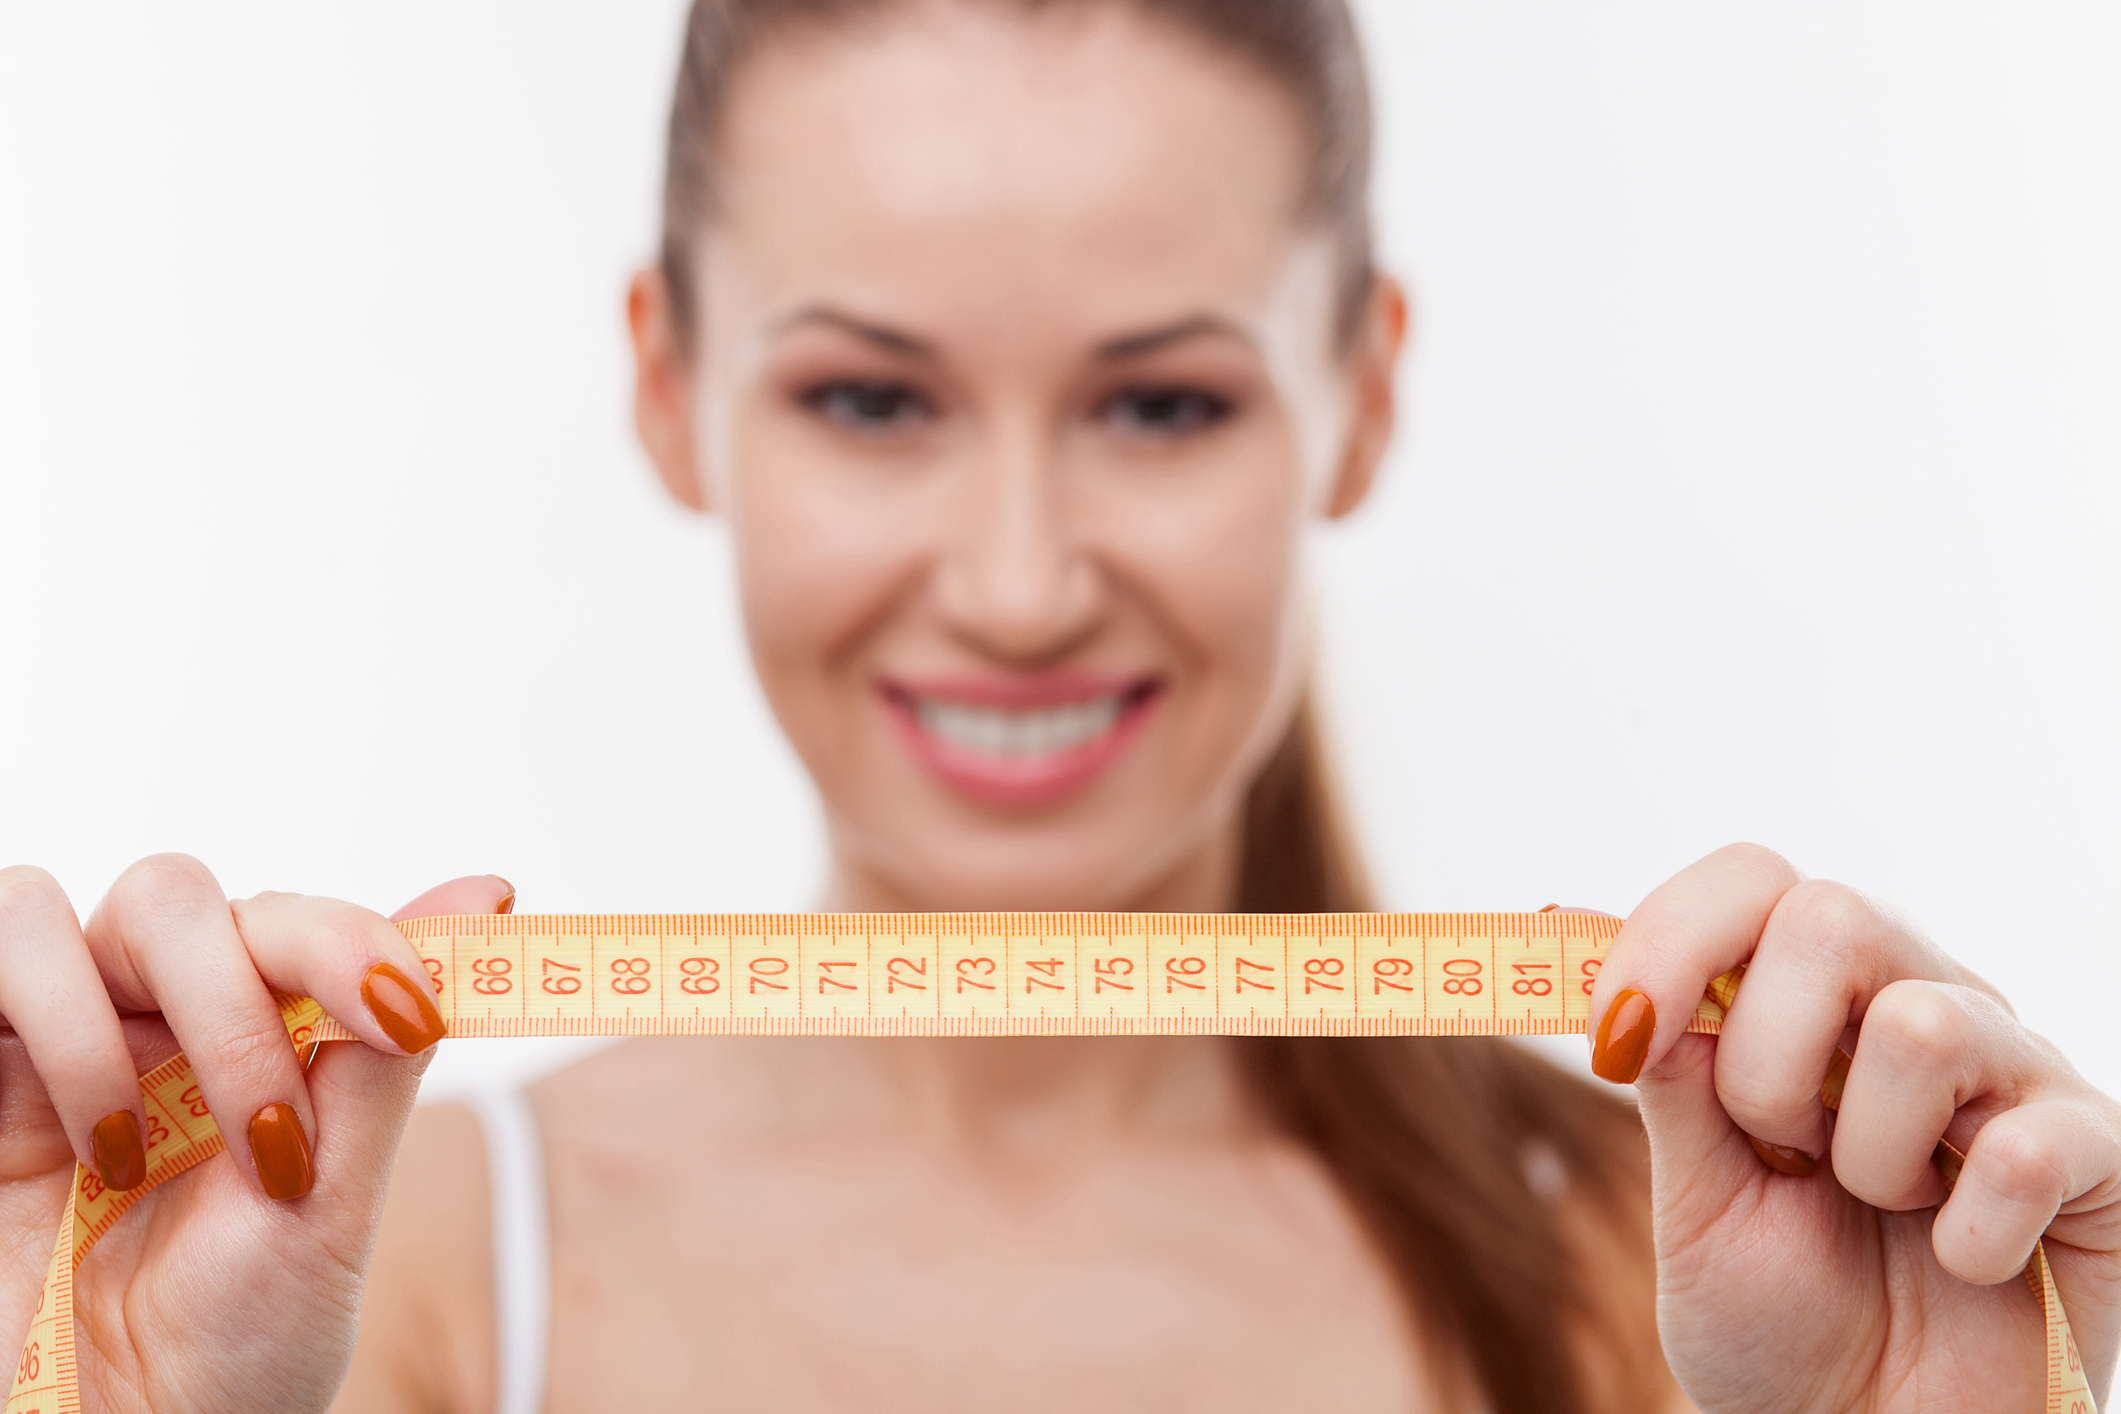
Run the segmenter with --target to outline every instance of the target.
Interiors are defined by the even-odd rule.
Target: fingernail
[[[410,1055],[423,1051],[442,1039],[446,1031],[444,1023],[425,988],[417,987],[395,965],[385,962],[374,965],[364,977],[361,987],[362,998],[378,1024],[391,1039]]]
[[[1820,1093],[1823,1106],[1830,1110],[1838,1111],[1853,1058],[1844,1050],[1838,1047],[1830,1060]]]
[[[117,1191],[131,1190],[141,1184],[146,1177],[146,1158],[143,1137],[138,1119],[131,1110],[122,1110],[105,1117],[94,1126],[91,1139],[92,1158],[99,1176],[106,1188]]]
[[[249,1139],[260,1182],[267,1196],[283,1201],[298,1198],[310,1191],[314,1181],[313,1157],[309,1140],[294,1109],[286,1103],[275,1103],[260,1110],[249,1124]]]
[[[1594,1044],[1591,1063],[1594,1074],[1613,1083],[1632,1084],[1640,1073],[1655,1030],[1656,1021],[1654,1007],[1650,999],[1638,990],[1629,989],[1620,993],[1603,1017]]]
[[[1792,1177],[1807,1177],[1815,1171],[1817,1162],[1812,1154],[1796,1147],[1772,1144],[1747,1134],[1748,1142],[1764,1164],[1778,1172]]]
[[[507,895],[494,905],[492,912],[498,915],[506,915],[512,913],[516,898],[516,887],[502,876],[491,874],[487,877],[493,878],[507,887]]]

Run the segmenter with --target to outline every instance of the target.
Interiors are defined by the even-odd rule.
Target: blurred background
[[[1384,251],[1419,299],[1405,436],[1369,511],[1315,546],[1328,690],[1361,828],[1392,908],[1522,910],[1557,901],[1617,911],[1715,845],[1749,837],[1903,906],[2111,1091],[2121,1080],[2121,468],[2121,12],[2109,3],[1810,0],[1755,8],[1646,0],[1373,0],[1361,6],[1381,108],[1378,205]],[[444,877],[492,870],[516,882],[525,912],[801,909],[815,898],[823,857],[815,800],[748,675],[721,530],[665,504],[630,435],[622,282],[653,245],[662,126],[683,7],[655,4],[0,6],[0,861],[43,863],[87,910],[129,860],[160,849],[200,855],[231,891],[320,891],[388,909]],[[554,1064],[571,1042],[448,1043],[431,1088]]]

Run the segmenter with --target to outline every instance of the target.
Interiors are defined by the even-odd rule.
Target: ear
[[[1404,287],[1395,279],[1381,273],[1374,278],[1348,358],[1351,410],[1346,448],[1324,511],[1329,518],[1342,518],[1357,509],[1369,495],[1396,425],[1395,373],[1405,341],[1409,319],[1409,300]]]
[[[701,475],[692,393],[691,362],[681,340],[673,294],[660,268],[651,266],[636,272],[629,285],[626,310],[636,368],[634,422],[643,447],[669,494],[694,511],[711,511],[706,479]]]

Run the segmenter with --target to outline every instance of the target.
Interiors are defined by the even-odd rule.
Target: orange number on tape
[[[614,975],[611,982],[612,990],[616,993],[627,995],[637,995],[647,992],[652,985],[649,979],[650,961],[644,957],[620,957],[612,960],[611,970]]]
[[[1205,990],[1205,983],[1187,979],[1199,976],[1206,971],[1206,959],[1195,956],[1167,958],[1165,965],[1167,995],[1180,986],[1195,990]]]
[[[1414,986],[1411,982],[1391,980],[1396,977],[1407,977],[1412,975],[1415,969],[1412,960],[1399,957],[1378,958],[1373,965],[1373,995],[1381,995],[1383,990],[1388,987],[1405,992],[1411,992]]]

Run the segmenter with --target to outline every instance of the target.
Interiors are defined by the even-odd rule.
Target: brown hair
[[[1368,199],[1371,136],[1370,99],[1353,23],[1342,0],[1124,0],[1137,9],[1166,19],[1263,69],[1289,89],[1307,120],[1312,146],[1300,213],[1330,229],[1338,252],[1340,275],[1335,327],[1343,342],[1353,336],[1370,287],[1372,238]],[[695,0],[688,19],[668,128],[659,262],[670,292],[681,345],[689,348],[698,295],[690,243],[714,215],[717,194],[713,178],[715,140],[729,78],[762,36],[800,23],[826,24],[868,14],[907,0]],[[1038,11],[1084,0],[1000,0],[1021,10]]]
[[[1267,1116],[1321,1159],[1372,1236],[1396,1279],[1422,1338],[1445,1370],[1474,1381],[1493,1407],[1515,1414],[1576,1414],[1594,1408],[1643,1408],[1661,1376],[1644,1302],[1613,1301],[1614,1289],[1645,1286],[1646,1192],[1640,1128],[1629,1108],[1498,1038],[1240,1038],[1240,1061]],[[1351,335],[1374,278],[1367,193],[1372,121],[1360,50],[1345,0],[1105,0],[1162,17],[1255,65],[1290,90],[1308,124],[1313,148],[1303,212],[1333,234],[1341,259],[1340,334]],[[698,297],[690,243],[715,213],[714,140],[730,76],[762,36],[788,25],[852,19],[907,0],[694,0],[670,118],[660,259],[681,337],[689,345]],[[1340,808],[1309,695],[1246,797],[1237,909],[1253,912],[1361,912],[1375,905]],[[1627,1273],[1592,1297],[1586,1268],[1593,1262]],[[983,0],[1031,11],[1092,0]],[[1608,1337],[1593,1361],[1585,1336]]]
[[[1433,1350],[1458,1353],[1495,1409],[1541,1414],[1649,1407],[1663,1377],[1648,1298],[1646,1155],[1634,1110],[1501,1038],[1337,1038],[1253,1037],[1236,1040],[1246,1073],[1272,1119],[1319,1155],[1380,1247]],[[1332,779],[1314,700],[1307,694],[1245,801],[1238,909],[1247,912],[1367,912],[1375,906]],[[1589,1337],[1604,1339],[1595,1368],[1583,1367]],[[1599,1291],[1590,1290],[1591,1265],[1599,1266]]]

